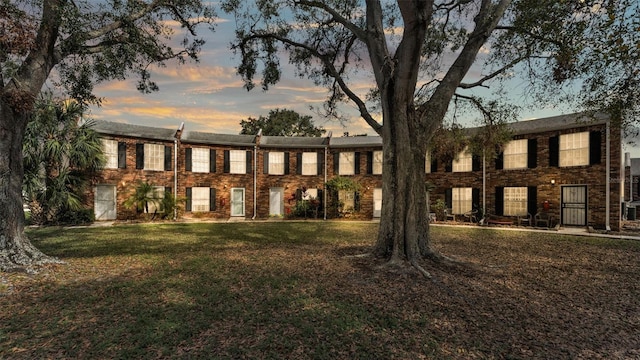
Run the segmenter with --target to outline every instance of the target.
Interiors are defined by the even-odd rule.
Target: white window
[[[192,205],[192,212],[205,212],[210,211],[210,188],[206,187],[192,187],[192,200],[191,198]]]
[[[310,200],[317,199],[318,197],[318,189],[307,189],[307,190],[302,192],[302,200]]]
[[[528,139],[522,139],[520,140],[513,140],[509,142],[505,148],[503,158],[503,169],[520,169],[527,168],[527,163],[528,159],[527,155],[528,147]]]
[[[164,145],[154,144],[144,144],[144,170],[164,171]]]
[[[589,165],[589,132],[581,132],[579,133],[566,134],[560,135],[559,153],[559,164],[561,167],[570,166],[574,166]]]
[[[452,214],[463,214],[468,212],[472,210],[472,188],[452,188]]]
[[[527,215],[527,187],[504,187],[504,215],[509,216],[518,216]]]
[[[354,175],[355,171],[355,152],[340,152],[339,159],[339,175]]]
[[[467,147],[459,154],[458,158],[453,161],[452,168],[452,172],[467,172],[472,171],[472,156]]]
[[[163,212],[164,210],[162,207],[162,200],[164,199],[165,189],[163,186],[153,186],[153,188],[148,195],[152,200],[147,203],[148,212],[150,214]],[[144,210],[147,212],[147,209]]]
[[[230,158],[229,156],[230,164],[230,174],[246,174],[246,164],[247,158],[246,151],[240,150],[229,150]]]
[[[269,152],[268,167],[268,173],[274,175],[284,175],[285,171],[285,157],[284,152]]]
[[[431,173],[431,155],[429,151],[428,150],[425,156],[425,172],[427,173]]]
[[[342,205],[342,211],[348,212],[350,211],[354,211],[355,209],[355,193],[352,191],[339,190],[338,195],[338,199],[339,201]]]
[[[192,172],[204,173],[208,173],[210,170],[210,152],[208,148],[192,148]]]
[[[302,152],[302,175],[318,175],[317,162],[318,154],[314,152]]]
[[[372,168],[373,174],[378,174],[376,175],[382,174],[383,162],[383,152],[381,151],[374,151],[373,154],[373,161]]]
[[[106,160],[104,167],[106,169],[118,169],[118,143],[114,140],[102,139],[103,146],[103,150]]]

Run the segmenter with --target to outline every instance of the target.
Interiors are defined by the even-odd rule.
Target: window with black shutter
[[[599,164],[601,161],[601,141],[602,137],[600,131],[590,131],[589,143],[590,149],[589,154],[590,164]]]
[[[192,188],[188,187],[187,186],[185,193],[186,198],[185,211],[189,211],[188,212],[192,211]]]
[[[264,152],[263,155],[263,174],[269,174],[269,152]]]
[[[527,167],[530,168],[536,168],[537,166],[537,138],[533,138],[528,140],[527,155]]]
[[[192,171],[192,149],[190,148],[186,148],[185,151],[185,170],[188,171]]]
[[[118,142],[118,168],[125,169],[126,167],[126,143],[124,142]]]
[[[504,187],[496,187],[495,190],[495,215],[503,216],[504,212]]]
[[[296,153],[296,173],[297,175],[301,175],[302,174],[303,162],[303,154],[301,153]]]
[[[210,164],[210,170],[209,168],[210,173],[215,173],[216,171],[216,150],[214,149],[210,149],[210,161],[209,166]]]
[[[230,151],[228,150],[224,150],[223,155],[224,155],[223,172],[226,173],[230,173]]]
[[[142,143],[137,143],[136,146],[136,169],[143,169],[144,167],[144,144]]]
[[[558,167],[559,165],[559,136],[549,137],[549,166],[554,167]]]
[[[171,171],[172,169],[173,158],[172,157],[172,146],[165,146],[164,153],[164,170],[167,171]]]
[[[252,172],[252,152],[250,151],[246,151],[246,174],[251,174]]]
[[[210,188],[209,205],[209,211],[215,211],[216,209],[216,189],[214,188]]]

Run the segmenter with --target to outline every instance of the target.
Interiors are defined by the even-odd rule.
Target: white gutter
[[[327,171],[328,165],[328,149],[330,141],[330,139],[332,136],[332,131],[329,131],[328,135],[327,136],[327,144],[325,145],[324,164],[324,178],[325,190],[323,193],[323,201],[324,207],[323,211],[324,215],[324,220],[327,220],[327,210],[326,212],[327,204],[327,190],[326,186],[328,179],[328,175]]]
[[[484,148],[483,150],[483,197],[482,202],[483,202],[482,206],[483,212],[483,220],[486,216],[486,156]]]
[[[605,208],[606,216],[605,224],[607,232],[611,230],[610,223],[610,181],[611,183],[610,174],[610,159],[611,155],[610,142],[610,122],[611,121],[607,120],[606,125],[606,188],[605,192],[606,196]],[[622,212],[620,204],[618,207],[618,211]],[[621,219],[622,213],[620,217]]]

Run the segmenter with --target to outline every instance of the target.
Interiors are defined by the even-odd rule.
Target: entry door
[[[245,188],[231,188],[231,216],[245,216]]]
[[[373,193],[373,217],[377,218],[381,217],[382,201],[382,189],[380,188],[374,188]]]
[[[284,188],[270,188],[269,193],[269,216],[282,216],[284,212]]]
[[[586,226],[587,222],[587,187],[583,185],[577,186],[562,186],[561,203],[561,219],[562,225],[575,226]]]
[[[96,220],[116,220],[116,185],[97,185],[95,188],[95,192],[94,211]]]

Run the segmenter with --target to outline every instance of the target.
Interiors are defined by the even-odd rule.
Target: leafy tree
[[[383,207],[375,253],[389,258],[390,263],[407,261],[427,275],[417,263],[423,258],[442,259],[430,246],[424,178],[425,153],[445,118],[455,113],[456,103],[467,103],[471,109],[481,110],[482,117],[495,115],[479,101],[482,89],[491,88],[501,90],[501,84],[514,76],[530,84],[526,90],[532,102],[570,100],[575,109],[605,110],[616,123],[623,124],[638,113],[639,51],[640,4],[634,0],[546,0],[538,1],[518,0],[390,1],[368,0],[287,0],[250,2],[228,0],[223,3],[224,10],[234,14],[237,25],[237,39],[231,47],[242,57],[238,70],[248,90],[255,87],[256,77],[261,77],[262,88],[266,90],[281,79],[280,57],[285,53],[296,68],[296,76],[307,76],[330,91],[324,107],[329,115],[339,116],[338,105],[347,101],[356,105],[361,117],[383,138]],[[362,80],[371,81],[372,91],[360,91]],[[469,72],[473,65],[482,72]]]
[[[27,125],[23,147],[24,159],[24,179],[23,192],[31,209],[31,222],[39,224],[57,223],[70,212],[77,212],[83,209],[85,197],[91,175],[104,165],[105,159],[102,150],[102,143],[97,133],[91,128],[92,121],[82,121],[83,107],[76,102],[65,102],[46,97],[37,101],[33,117]]]
[[[261,116],[257,119],[249,117],[247,120],[241,120],[240,124],[242,128],[241,134],[257,134],[260,129],[262,129],[262,134],[269,136],[301,136],[318,137],[326,132],[322,127],[315,127],[311,116],[301,115],[293,110],[281,109],[270,110],[268,117]]]
[[[152,204],[157,207],[161,204],[161,200],[155,194],[153,186],[146,182],[138,181],[136,185],[133,190],[132,194],[125,200],[124,205],[127,208],[136,210],[136,215],[138,216],[143,213],[149,213],[149,205]]]
[[[172,58],[181,63],[189,59],[197,60],[197,54],[203,42],[197,37],[196,28],[200,23],[213,24],[212,10],[200,0],[143,0],[139,1],[39,0],[4,1],[0,3],[0,21],[2,28],[0,41],[0,270],[23,268],[53,260],[34,248],[24,233],[24,218],[21,193],[23,178],[22,146],[26,127],[38,95],[47,81],[81,103],[100,102],[92,94],[92,83],[111,79],[123,79],[134,73],[140,76],[138,89],[144,92],[157,90],[158,86],[150,79],[150,66],[155,63],[161,65]],[[182,37],[177,44],[172,41],[177,35]]]

